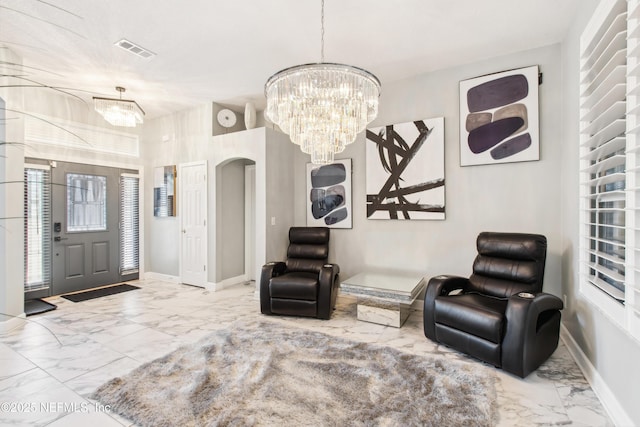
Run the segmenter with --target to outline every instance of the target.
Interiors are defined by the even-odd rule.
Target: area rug
[[[140,289],[139,287],[133,285],[125,284],[118,285],[100,288],[83,292],[75,293],[71,294],[61,295],[61,297],[74,302],[79,302],[93,299],[97,298],[116,294],[133,290]]]
[[[184,347],[140,367],[123,377],[115,378],[101,386],[91,397],[140,426],[423,426],[492,426],[497,422],[497,408],[493,374],[474,365],[408,354],[391,348],[337,338],[321,333],[286,326],[276,322],[238,323],[205,337],[196,344]]]

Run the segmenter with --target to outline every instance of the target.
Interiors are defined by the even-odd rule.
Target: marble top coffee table
[[[400,328],[410,314],[410,307],[420,293],[426,287],[426,281],[423,276],[414,274],[394,273],[375,273],[363,272],[341,282],[340,287],[342,294],[351,295],[357,297],[357,319],[364,321]]]

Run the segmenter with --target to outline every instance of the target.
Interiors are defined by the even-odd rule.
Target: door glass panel
[[[107,230],[106,191],[106,177],[102,176],[83,174],[69,173],[66,175],[67,187],[67,232],[103,231]]]

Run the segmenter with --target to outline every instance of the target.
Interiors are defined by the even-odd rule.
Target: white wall
[[[579,288],[579,211],[578,161],[579,149],[579,38],[597,4],[597,0],[585,0],[571,30],[563,43],[562,50],[563,88],[562,112],[563,130],[561,188],[561,214],[560,219],[563,233],[560,251],[562,256],[562,292],[568,296],[568,303],[563,313],[563,325],[567,328],[572,340],[586,359],[587,377],[591,379],[596,392],[607,407],[613,411],[612,415],[617,422],[626,425],[640,425],[640,371],[637,366],[640,355],[640,343],[618,327],[598,308],[581,295]]]
[[[0,156],[0,333],[11,328],[9,325],[16,316],[20,316],[24,314],[23,262],[24,232],[23,209],[24,188],[22,183],[24,170],[23,145],[13,143],[22,141],[20,134],[21,126],[21,120],[5,120],[5,118],[16,117],[12,112],[5,112],[5,108],[12,109],[17,108],[18,104],[6,102],[2,97],[7,95],[0,92]]]
[[[7,87],[15,83],[14,79],[0,77],[0,241],[0,333],[10,329],[16,317],[24,315],[24,261],[23,257],[24,237],[23,203],[24,197],[24,187],[22,183],[24,175],[23,165],[24,161],[24,119],[20,111],[24,111],[23,89]],[[21,59],[6,48],[0,50],[0,60],[12,63],[21,63]]]
[[[541,233],[548,237],[548,254],[544,290],[561,295],[560,279],[561,237],[560,217],[561,121],[561,50],[558,44],[428,74],[389,84],[383,82],[379,116],[370,127],[443,116],[445,120],[445,155],[446,221],[416,221],[368,220],[366,216],[365,171],[365,138],[364,133],[339,156],[353,159],[353,229],[331,229],[330,258],[341,266],[341,276],[345,278],[364,270],[377,269],[410,271],[430,276],[445,273],[469,275],[476,252],[475,239],[480,231],[508,231]],[[459,166],[459,81],[478,76],[537,64],[544,75],[544,83],[539,87],[540,103],[540,161],[467,167]],[[305,167],[308,157],[298,152],[296,159],[296,224],[305,224],[306,193],[305,180]]]
[[[153,178],[154,168],[165,166],[204,160],[210,156],[211,120],[211,105],[207,104],[192,109],[146,122],[143,129],[141,153],[144,160],[146,182],[144,198],[148,207],[143,213],[147,230],[144,237],[146,271],[172,276],[179,276],[179,257],[180,237],[179,228],[180,224],[178,216],[161,218],[153,216]],[[216,195],[213,187],[209,185],[208,192],[209,200]],[[211,172],[208,177],[211,181]]]

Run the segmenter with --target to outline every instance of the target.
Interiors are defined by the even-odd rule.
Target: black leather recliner
[[[558,344],[562,301],[555,296],[542,292],[547,242],[545,236],[532,234],[483,232],[477,238],[478,254],[473,265],[473,274],[468,278],[453,276],[436,276],[430,280],[426,289],[424,304],[424,334],[428,338],[456,349],[523,378],[536,369],[554,352]]]
[[[314,317],[325,319],[329,319],[336,302],[338,290],[339,265],[327,263],[329,248],[329,228],[323,227],[292,227],[289,232],[289,244],[286,262],[271,262],[262,267],[260,282],[260,297],[261,313],[269,315],[273,314]]]

